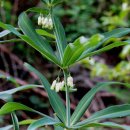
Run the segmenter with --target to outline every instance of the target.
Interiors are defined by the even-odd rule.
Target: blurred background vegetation
[[[77,37],[82,36],[82,40],[87,40],[88,37],[96,33],[102,33],[117,28],[126,27],[130,27],[130,0],[77,0],[69,1],[67,0],[55,8],[55,11],[62,21],[69,42],[71,42],[77,38]],[[74,81],[79,92],[75,92],[71,97],[72,105],[71,104],[72,111],[74,110],[78,101],[96,82],[105,81],[110,81],[112,80],[117,81],[126,82],[130,83],[130,45],[126,45],[126,46],[113,49],[103,54],[86,59],[69,69],[74,77]],[[46,75],[50,82],[55,79],[59,70],[56,66],[50,63],[45,59],[37,52],[32,48],[25,43],[21,42],[17,43],[13,43],[0,44],[0,91],[1,91],[16,87],[30,83],[40,83],[36,75],[27,71],[23,66],[23,62],[27,62],[31,64],[41,71],[42,73]],[[106,90],[104,90],[97,94],[89,110],[85,114],[85,118],[89,116],[94,112],[104,108],[108,106],[117,104],[126,103],[130,103],[130,89],[119,86],[114,87],[110,87]],[[0,21],[11,24],[17,27],[17,23],[18,15],[29,8],[37,6],[44,8],[44,5],[38,0],[0,0]],[[46,93],[42,90],[38,89],[33,89],[22,93],[18,93],[10,100],[18,101],[30,106],[45,113],[52,114],[52,110],[48,101]],[[34,114],[23,112],[18,112],[20,119],[33,118],[38,118]],[[127,117],[122,119],[114,120],[119,123],[130,125],[130,118]],[[37,26],[37,18],[40,14],[33,13],[28,14],[30,15],[35,25]],[[0,118],[0,125],[5,125],[11,122],[8,122],[9,116],[4,118]],[[3,38],[6,39],[15,37],[13,35],[9,35]],[[0,101],[0,106],[5,102]],[[61,95],[64,99],[64,95],[62,92]],[[111,42],[115,39],[112,39],[108,42]],[[0,41],[4,40],[1,37],[0,39]],[[99,130],[106,130],[105,128]],[[97,129],[90,129],[92,130],[97,130]]]

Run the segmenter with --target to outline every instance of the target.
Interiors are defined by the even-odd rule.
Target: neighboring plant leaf
[[[11,113],[18,110],[23,110],[33,112],[43,116],[48,117],[48,116],[31,108],[27,106],[20,103],[14,102],[9,102],[7,103],[1,107],[0,111],[0,115],[3,115]]]
[[[89,106],[92,100],[96,93],[104,87],[106,87],[112,85],[123,85],[128,87],[129,88],[130,88],[130,84],[117,82],[101,82],[103,83],[99,83],[92,88],[80,101],[78,104],[78,105],[75,110],[73,114],[72,113],[71,122],[72,125],[76,123],[76,122],[80,120],[80,119],[83,115]]]
[[[64,51],[66,47],[67,43],[64,29],[61,23],[57,17],[53,14],[52,15],[52,19],[54,27],[54,32],[56,39],[57,46],[60,56],[61,60],[63,57]]]
[[[38,71],[30,65],[26,63],[25,65],[29,70],[33,72],[39,77],[41,81],[44,86],[45,89],[48,94],[49,99],[52,106],[57,116],[65,123],[66,119],[66,112],[65,107],[62,100],[61,99],[58,94],[54,91],[49,88],[51,87],[47,79]]]
[[[40,127],[42,127],[48,125],[54,125],[62,123],[54,119],[51,119],[46,117],[40,119],[39,119],[31,124],[28,128],[27,130],[35,130],[39,128]]]
[[[16,112],[12,112],[11,114],[13,125],[14,130],[19,130],[19,124],[18,119],[15,113]]]
[[[77,129],[82,128],[96,127],[105,127],[116,128],[126,130],[130,130],[130,126],[124,125],[120,125],[113,122],[105,122],[101,123],[92,123],[82,126],[77,126],[74,128],[79,128]]]
[[[124,105],[118,105],[112,106],[102,110],[95,113],[90,117],[87,119],[85,119],[85,120],[78,123],[75,125],[85,125],[89,123],[91,123],[95,121],[100,121],[104,119],[108,119],[121,117],[130,116],[130,105],[128,104]]]

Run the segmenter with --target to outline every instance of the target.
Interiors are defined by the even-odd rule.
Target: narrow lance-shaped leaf
[[[108,119],[121,117],[130,116],[130,104],[126,104],[124,105],[118,105],[110,107],[107,108],[97,112],[90,117],[91,118],[85,119],[85,120],[78,123],[75,125],[85,125],[89,123],[91,123],[95,121],[100,121],[104,119]]]
[[[21,121],[20,120],[19,125],[27,125],[32,123],[37,120],[29,119],[28,119],[26,120]],[[8,125],[8,126],[0,128],[0,130],[9,130],[14,127],[12,126],[14,125]]]
[[[36,29],[36,31],[39,35],[46,36],[50,38],[56,39],[54,38],[56,37],[52,34],[42,29]]]
[[[65,124],[66,116],[65,111],[66,113],[65,107],[59,95],[54,91],[50,89],[50,85],[47,79],[38,71],[30,65],[26,63],[25,65],[29,70],[34,72],[40,79],[42,83],[43,84],[45,89],[48,94],[49,99],[51,104],[53,108],[56,113],[56,114]]]
[[[68,44],[65,50],[63,60],[63,64],[65,66],[63,67],[68,66],[72,64],[81,56],[85,49],[86,50],[88,48],[96,46],[103,37],[102,35],[98,34],[97,34],[93,36],[85,42],[83,42],[81,41],[81,37],[75,40],[74,43],[72,43]]]
[[[21,86],[13,89],[0,92],[0,99],[7,101],[11,99],[13,98],[11,98],[14,93],[25,90],[33,88],[41,87],[42,88],[45,86],[37,85],[29,84],[27,85]]]
[[[18,39],[14,38],[15,39],[5,40],[0,41],[0,44],[9,43],[19,42],[24,41],[22,39]]]
[[[77,62],[87,57],[93,56],[94,55],[99,54],[103,52],[107,51],[116,47],[122,46],[128,44],[128,42],[124,42],[120,41],[122,42],[118,41],[120,42],[115,42],[100,49],[95,51],[90,52],[85,55],[81,58],[81,56],[77,61]]]
[[[8,24],[3,24],[5,23],[0,22],[0,27],[6,30],[8,30],[17,36],[20,36],[22,34],[18,32],[17,29],[12,26]]]
[[[21,38],[27,41],[28,41],[29,45],[30,45],[40,52],[43,55],[48,59],[57,64],[59,64],[59,62],[55,55],[53,50],[52,49],[50,45],[45,38],[44,38],[37,34],[33,25],[31,21],[26,14],[27,13],[22,13],[19,17],[19,21],[18,23],[20,28],[26,36],[26,40],[23,36]]]
[[[33,112],[38,114],[42,116],[48,117],[48,116],[31,108],[27,106],[20,103],[14,102],[9,102],[7,103],[1,107],[0,111],[0,115],[3,115],[11,113],[18,110],[23,110]]]
[[[129,32],[130,34],[130,28],[117,28],[119,29],[114,29],[114,30],[101,34],[105,36],[103,40],[97,44],[97,46],[90,48],[89,48],[85,51],[84,52],[81,57],[80,57],[78,61],[82,59],[84,58],[82,57],[86,57],[84,56],[91,52],[95,50],[95,51],[100,47],[102,46],[104,42],[111,38],[119,38],[123,36],[128,34]]]
[[[63,58],[63,54],[67,44],[65,33],[64,29],[61,23],[57,17],[53,14],[52,15],[52,20],[54,28],[54,33],[56,37],[56,42],[57,46],[60,56],[61,60]]]
[[[104,127],[117,128],[123,130],[130,130],[130,126],[124,125],[120,125],[113,122],[109,122],[97,123],[94,122],[94,123],[87,124],[83,126],[76,126],[73,128],[79,128],[77,129],[82,128],[98,127]]]
[[[1,32],[0,33],[0,38],[1,38],[9,34],[11,32],[9,30],[5,30]]]
[[[28,9],[27,8],[26,12],[32,12],[42,14],[48,14],[49,11],[45,9],[38,7],[33,7]]]
[[[106,87],[110,85],[114,85],[114,84],[127,86],[128,87],[130,88],[130,84],[117,82],[101,82],[103,83],[99,83],[90,90],[81,100],[75,110],[71,118],[71,123],[72,125],[76,123],[76,122],[80,120],[80,119],[83,115],[89,106],[93,98],[98,91],[102,89],[100,88]]]
[[[65,0],[51,0],[53,5],[56,5],[63,2]]]
[[[46,117],[40,119],[39,119],[31,124],[28,128],[27,130],[35,130],[39,128],[40,127],[42,127],[48,125],[54,125],[62,123],[54,119],[51,119]]]
[[[14,130],[19,130],[19,124],[18,119],[14,111],[13,113],[12,111],[11,115],[13,124]]]

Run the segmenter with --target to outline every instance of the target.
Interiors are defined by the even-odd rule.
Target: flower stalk
[[[66,122],[66,126],[70,126],[70,115],[71,117],[70,108],[70,99],[69,90],[69,86],[67,84],[67,80],[68,74],[67,70],[63,70],[65,83],[66,93],[66,119],[67,117]]]

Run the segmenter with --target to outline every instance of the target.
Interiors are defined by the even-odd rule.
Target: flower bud
[[[59,82],[57,83],[56,84],[56,92],[59,92],[62,85],[62,84],[63,83]]]
[[[42,17],[40,15],[38,18],[38,25],[42,25]]]
[[[73,80],[73,79],[70,75],[67,79],[67,85],[71,87],[74,87]]]
[[[61,83],[60,90],[62,91],[64,87],[65,84],[63,80]]]
[[[56,86],[56,82],[58,81],[54,80],[51,86],[51,90],[54,90]]]

